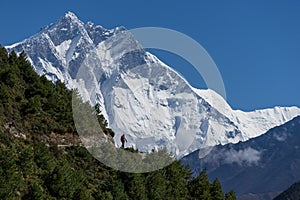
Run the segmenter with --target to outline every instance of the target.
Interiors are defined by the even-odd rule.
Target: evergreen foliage
[[[195,178],[190,181],[189,186],[190,193],[192,198],[194,199],[213,200],[212,198],[211,189],[211,185],[209,181],[208,177],[204,169],[196,178]]]
[[[71,133],[76,134],[72,116],[72,91],[67,90],[64,84],[58,81],[54,84],[47,80],[45,76],[38,76],[28,62],[23,52],[18,56],[13,52],[8,54],[4,48],[0,47],[0,199],[48,199],[52,200],[59,199],[103,199],[107,200],[118,199],[122,200],[131,199],[141,200],[152,199],[220,199],[224,198],[221,186],[218,179],[211,185],[204,170],[197,178],[192,178],[190,170],[177,161],[162,169],[152,172],[140,174],[126,173],[114,170],[105,166],[93,157],[83,146],[72,146],[58,149],[57,144],[46,143],[41,140],[41,136],[49,136],[51,132],[62,134]],[[107,127],[107,123],[97,106],[93,109],[101,127],[108,134],[113,137],[113,131]],[[154,160],[160,162],[166,162],[158,155],[167,155],[165,150],[146,155],[145,160]],[[233,190],[225,195],[226,200],[235,199],[235,195]],[[126,164],[134,166],[136,161],[132,159]],[[19,137],[20,133],[27,137]],[[89,119],[83,119],[87,124]],[[86,102],[81,105],[87,106]]]
[[[57,81],[55,85],[44,76],[41,77],[37,75],[28,61],[27,61],[24,53],[21,53],[19,57],[13,52],[8,55],[5,49],[1,47],[0,52],[0,103],[0,111],[1,115],[6,117],[4,123],[13,123],[14,127],[22,128],[22,131],[29,133],[42,134],[48,134],[52,132],[61,133],[69,132],[74,133],[75,131],[72,116],[72,108],[71,106],[72,92],[67,89],[64,84],[59,81]]]
[[[212,199],[217,200],[224,200],[224,193],[222,192],[222,188],[220,183],[218,179],[215,179],[211,187],[211,193]]]
[[[225,194],[225,200],[236,200],[236,196],[234,191],[232,190],[229,191],[229,192]]]

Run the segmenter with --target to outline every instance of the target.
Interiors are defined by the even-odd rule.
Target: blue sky
[[[250,110],[271,107],[276,105],[285,106],[296,105],[300,107],[300,94],[299,89],[300,77],[300,1],[293,0],[287,1],[261,1],[257,0],[249,1],[200,1],[196,0],[186,1],[175,1],[161,0],[143,1],[139,0],[117,1],[83,0],[72,1],[60,0],[45,1],[29,0],[27,1],[7,1],[1,2],[0,23],[0,44],[8,45],[24,39],[39,31],[42,27],[57,20],[69,10],[75,13],[83,22],[92,21],[107,28],[111,28],[122,25],[129,29],[148,26],[170,28],[181,32],[193,38],[205,48],[217,65],[225,83],[228,101],[234,109]],[[152,50],[158,57],[176,69],[188,79],[192,85],[202,88],[205,86],[201,77],[197,76],[186,61],[170,53]]]

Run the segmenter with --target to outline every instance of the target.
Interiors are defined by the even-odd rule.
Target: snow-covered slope
[[[6,47],[9,51],[13,50],[17,52],[25,51],[29,60],[40,75],[44,74],[53,81],[61,80],[70,88],[78,88],[85,100],[89,100],[92,104],[100,103],[103,113],[108,120],[110,126],[116,133],[115,140],[117,145],[120,145],[119,139],[121,134],[126,133],[129,144],[143,151],[148,151],[154,148],[166,147],[180,157],[202,147],[241,141],[263,134],[272,127],[285,123],[300,114],[300,109],[295,107],[269,109],[251,112],[233,111],[223,98],[211,90],[201,90],[191,87],[186,80],[171,68],[163,63],[154,56],[144,50],[129,31],[122,27],[108,30],[100,26],[96,26],[91,22],[84,24],[74,14],[69,12],[55,23],[45,27],[37,34],[19,43]]]
[[[212,90],[209,89],[207,90],[194,89],[194,91],[207,101],[211,105],[237,125],[238,129],[242,131],[246,138],[250,139],[258,136],[276,126],[281,125],[299,115],[299,108],[294,106],[295,107],[281,107],[277,106],[273,108],[261,110],[257,110],[249,112],[244,112],[240,110],[233,110],[221,96]]]

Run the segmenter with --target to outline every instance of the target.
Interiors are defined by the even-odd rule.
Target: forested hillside
[[[45,78],[37,75],[23,53],[18,56],[13,52],[8,54],[4,48],[0,48],[0,199],[87,199],[138,199],[209,199],[213,200],[224,199],[235,199],[235,193],[231,191],[224,195],[218,179],[210,183],[205,172],[200,173],[198,177],[192,178],[190,169],[184,166],[178,161],[160,170],[148,173],[139,174],[125,173],[108,168],[92,157],[88,151],[79,144],[72,117],[72,91],[68,91],[63,83],[58,82],[54,84]],[[108,131],[109,135],[114,136],[113,132],[108,128],[103,116],[98,116],[99,122],[103,129]],[[71,138],[77,138],[77,140],[69,140],[69,145],[61,147],[59,141],[52,138],[54,137],[66,139]]]

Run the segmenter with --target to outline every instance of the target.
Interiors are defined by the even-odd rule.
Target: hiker
[[[127,138],[126,140],[124,133],[121,137],[121,140],[122,144],[121,148],[125,148],[124,147],[125,142],[127,142]]]

